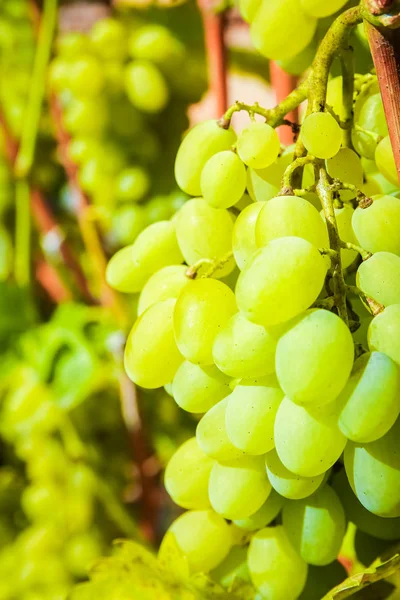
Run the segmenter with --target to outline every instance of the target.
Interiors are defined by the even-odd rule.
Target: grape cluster
[[[294,148],[281,149],[276,131],[265,122],[253,121],[238,134],[222,120],[201,122],[186,135],[176,156],[175,177],[182,190],[192,196],[172,219],[146,227],[133,244],[117,252],[108,264],[107,279],[116,290],[139,294],[137,319],[125,345],[125,369],[135,384],[150,389],[164,386],[182,409],[199,416],[196,435],[185,442],[172,457],[165,471],[165,486],[172,499],[187,511],[169,527],[193,572],[207,572],[228,587],[234,577],[249,579],[264,599],[279,600],[319,598],[345,576],[337,560],[349,519],[358,527],[358,534],[387,541],[400,538],[400,458],[397,448],[400,431],[400,245],[400,198],[378,192],[371,198],[361,191],[377,183],[364,173],[371,161],[373,137],[362,132],[377,129],[372,122],[353,129],[354,145],[363,158],[343,144],[343,133],[334,112],[317,112],[306,117],[300,134],[308,155],[297,196],[279,181],[289,182]],[[328,207],[317,171],[324,171],[332,194]],[[339,312],[337,277],[348,299],[344,301],[346,316]],[[332,248],[332,227],[340,235],[340,245]],[[374,98],[361,89],[358,104]]]
[[[80,186],[91,198],[98,210],[100,221],[111,245],[116,247],[131,243],[142,229],[150,223],[171,217],[182,204],[185,196],[177,191],[171,177],[169,157],[174,156],[179,142],[179,133],[188,125],[185,115],[187,103],[197,98],[199,86],[185,88],[176,78],[176,71],[183,72],[188,68],[184,45],[172,31],[160,24],[149,22],[137,23],[117,16],[103,19],[95,23],[88,35],[72,32],[61,34],[57,44],[57,53],[50,66],[49,75],[49,88],[57,95],[62,107],[63,123],[71,138],[68,148],[69,158],[77,167]]]

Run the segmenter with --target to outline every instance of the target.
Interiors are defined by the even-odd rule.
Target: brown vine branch
[[[379,84],[394,156],[398,177],[400,182],[400,69],[400,29],[388,30],[379,29],[365,20],[365,25]]]

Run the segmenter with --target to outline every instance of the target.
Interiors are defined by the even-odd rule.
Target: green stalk
[[[27,287],[30,282],[30,249],[31,227],[30,204],[30,193],[28,183],[24,180],[18,180],[16,183],[15,194],[16,206],[15,213],[16,217],[15,234],[15,247],[14,270],[15,280],[20,287]]]

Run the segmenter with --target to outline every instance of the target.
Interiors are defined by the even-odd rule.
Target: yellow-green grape
[[[90,32],[90,39],[93,47],[99,56],[108,60],[121,60],[125,57],[127,49],[127,33],[124,26],[119,20],[109,17],[97,21],[93,26]]]
[[[278,456],[285,467],[293,473],[306,477],[314,477],[327,471],[337,461],[346,445],[346,439],[339,429],[337,422],[338,416],[338,409],[335,402],[321,408],[307,409],[292,402],[289,398],[285,397],[279,407],[275,422],[274,433],[275,445]]]
[[[254,19],[257,12],[261,4],[261,0],[239,0],[238,5],[239,11],[241,15],[246,22],[251,23]]]
[[[357,240],[352,227],[352,221],[354,210],[349,204],[344,204],[342,208],[334,208],[335,217],[340,239],[345,242],[357,244]],[[353,263],[355,259],[358,255],[357,251],[348,249],[341,249],[341,256],[342,268],[346,268]],[[321,217],[325,222],[325,216],[323,211],[321,211]]]
[[[201,187],[200,183],[201,173],[207,161],[215,154],[222,151],[229,150],[236,140],[236,135],[232,129],[227,130],[219,126],[217,120],[208,120],[198,125],[189,131],[183,140],[178,150],[175,163],[175,178],[180,188],[187,193],[193,196],[201,195]]]
[[[216,567],[223,561],[230,551],[232,544],[232,538],[230,529],[225,520],[220,516],[209,510],[202,511],[190,511],[185,513],[179,517],[173,522],[168,531],[173,534],[180,549],[187,559],[191,573],[201,572],[206,573]]]
[[[125,202],[136,202],[142,199],[148,192],[151,184],[149,176],[146,170],[142,167],[138,166],[134,166],[123,170],[119,174],[115,184],[116,188],[115,192],[117,200]]]
[[[252,259],[239,276],[236,289],[236,297],[239,308],[248,319],[257,323],[267,326],[275,325],[291,319],[305,310],[316,300],[323,286],[327,268],[325,261],[316,247],[306,240],[296,237],[284,237],[271,241],[268,245],[256,252]]]
[[[306,584],[298,600],[320,600],[334,588],[346,579],[348,575],[342,564],[337,559],[330,564],[323,567],[318,567],[309,565]]]
[[[279,383],[287,396],[295,403],[308,406],[320,406],[334,400],[343,389],[350,375],[354,359],[354,347],[351,332],[340,317],[329,311],[322,309],[311,309],[298,317],[278,340],[276,355],[276,371]]]
[[[367,510],[360,502],[351,488],[344,469],[335,475],[332,482],[332,486],[338,495],[344,508],[348,520],[355,524],[359,530],[376,538],[383,540],[395,540],[400,538],[400,518],[383,518],[376,515]]]
[[[308,567],[306,562],[300,557],[291,544],[283,526],[265,528],[256,533],[251,540],[248,552],[248,565],[250,576],[254,585],[264,597],[273,600],[297,600],[306,583]]]
[[[343,80],[342,76],[338,76],[329,80],[327,90],[327,96],[326,100],[327,104],[331,107],[336,115],[343,121],[346,117],[344,108],[343,97]]]
[[[176,402],[182,409],[192,413],[205,413],[224,398],[230,394],[231,390],[229,384],[231,379],[220,371],[215,365],[206,366],[202,366],[191,363],[185,360],[180,366],[174,378],[172,386],[173,395]]]
[[[353,215],[352,222],[353,229],[360,245],[365,249],[373,253],[383,251],[390,252],[400,255],[400,238],[398,234],[400,226],[400,199],[395,197],[385,195],[380,197],[374,198],[372,204],[366,208],[357,207]]]
[[[74,535],[74,536],[68,539],[64,552],[67,565],[69,570],[78,577],[85,577],[87,572],[92,566],[95,560],[101,556],[102,552],[102,548],[96,536],[91,532]]]
[[[183,265],[169,265],[155,272],[148,280],[141,291],[138,302],[138,315],[140,315],[150,306],[159,301],[165,300],[169,298],[177,298],[184,287],[192,282],[186,275],[187,267]]]
[[[399,177],[397,169],[395,162],[392,148],[390,138],[389,136],[385,136],[379,143],[376,148],[375,153],[375,159],[376,165],[380,171],[384,176],[387,179],[397,187],[400,185],[399,181]]]
[[[201,278],[192,282],[190,286],[184,287],[177,299],[174,314],[174,330],[177,344],[181,352],[186,359],[196,364],[207,365],[213,364],[212,348],[216,335],[227,323],[230,318],[236,311],[236,305],[234,293],[226,284],[214,279]]]
[[[371,257],[359,266],[356,279],[357,285],[366,295],[386,306],[400,303],[400,256],[387,252],[378,252]]]
[[[249,261],[258,248],[256,241],[256,223],[260,212],[266,203],[261,201],[259,202],[255,202],[246,207],[238,216],[233,227],[232,246],[235,259],[239,269],[243,269]]]
[[[240,158],[246,165],[254,169],[263,169],[275,162],[280,152],[280,143],[278,135],[274,128],[266,123],[258,122],[252,122],[238,135],[237,144],[237,151]]]
[[[69,87],[72,93],[77,97],[93,97],[100,93],[104,85],[104,77],[103,70],[100,63],[95,57],[89,56],[83,56],[71,63],[69,77]]]
[[[80,166],[89,160],[96,152],[98,145],[98,141],[94,138],[80,137],[76,137],[69,142],[68,149],[68,156],[76,165]]]
[[[289,146],[278,159],[267,168],[258,170],[248,168],[247,173],[247,186],[248,192],[254,201],[266,201],[278,195],[281,186],[281,182],[285,169],[290,165],[293,160],[293,152]]]
[[[271,486],[266,475],[263,458],[254,456],[244,456],[224,464],[214,463],[211,470],[209,482],[209,497],[211,505],[216,512],[228,519],[243,519],[249,517],[263,505],[271,491]]]
[[[213,346],[213,359],[218,368],[226,374],[236,378],[250,378],[261,377],[273,373],[275,369],[275,359],[276,339],[262,326],[249,321],[240,313],[233,315],[223,329],[216,336]]]
[[[275,449],[273,449],[266,454],[265,459],[267,474],[273,488],[281,496],[293,500],[298,500],[308,497],[316,491],[324,480],[324,473],[314,477],[304,477],[291,472],[283,465]]]
[[[342,131],[337,121],[330,113],[320,112],[314,112],[307,116],[304,121],[301,130],[301,138],[305,146],[309,153],[319,158],[328,159],[336,155],[339,151],[342,141]]]
[[[355,363],[352,374],[338,400],[342,407],[339,418],[339,426],[344,435],[349,439],[358,443],[366,443],[371,442],[381,437],[392,427],[400,412],[400,375],[398,367],[393,360],[381,352],[373,352],[361,355]]]
[[[236,153],[226,150],[214,154],[205,164],[201,173],[201,192],[204,199],[209,205],[215,208],[229,208],[238,202],[244,193],[246,188],[246,170],[244,165]]]
[[[250,30],[252,42],[258,51],[270,60],[284,60],[292,57],[299,53],[309,44],[313,37],[316,29],[317,21],[304,13],[298,0],[282,0],[278,3],[274,2],[262,2],[252,22]],[[285,31],[285,36],[280,35],[281,31]]]
[[[251,380],[242,380],[227,398],[227,404],[225,420],[226,430],[229,438],[233,445],[248,454],[255,455],[264,454],[274,448],[274,424],[276,413],[284,395],[275,377],[270,377]]]
[[[188,440],[179,447],[173,455],[168,463],[165,471],[164,484],[167,491],[175,503],[184,508],[189,509],[204,509],[210,506],[208,495],[208,485],[211,469],[213,464],[213,460],[203,453],[199,446],[195,437]]]
[[[400,455],[399,451],[400,419],[398,419],[392,428],[382,437],[366,445],[362,445],[349,442],[344,454],[344,460],[347,477],[354,492],[361,503],[367,510],[381,517],[400,517]]]
[[[240,580],[248,582],[250,581],[247,565],[247,547],[234,545],[226,558],[216,569],[211,572],[211,578],[224,587],[230,589],[234,581]]]
[[[341,148],[337,154],[326,160],[326,166],[328,174],[333,178],[345,183],[351,184],[358,188],[361,188],[363,184],[363,169],[361,161],[358,155],[354,151],[349,148]],[[354,197],[356,193],[350,192],[350,196]]]
[[[330,16],[344,7],[348,0],[331,0],[327,3],[326,0],[300,0],[300,4],[303,10],[309,15],[318,19]]]
[[[146,113],[157,113],[163,110],[167,104],[169,99],[169,93],[167,85],[163,75],[155,65],[148,61],[142,60],[137,60],[128,64],[125,70],[125,89],[129,99],[136,108]]]
[[[267,499],[261,507],[257,511],[247,518],[243,519],[234,520],[234,524],[241,529],[248,531],[257,531],[269,525],[278,515],[282,509],[285,501],[283,497],[278,494],[274,489],[272,489]]]
[[[148,60],[157,64],[162,67],[167,66],[171,67],[179,65],[185,54],[185,47],[172,33],[168,28],[158,24],[152,23],[140,27],[133,31],[129,39],[129,51],[132,58]]]
[[[357,153],[366,158],[373,159],[379,138],[387,136],[388,132],[387,124],[381,97],[379,91],[373,88],[374,93],[366,97],[362,92],[354,106],[354,121],[357,127],[353,128],[352,133],[352,142]],[[369,93],[367,88],[366,94]]]
[[[73,99],[66,108],[63,115],[63,121],[68,132],[73,135],[85,136],[96,136],[102,133],[106,126],[109,119],[108,108],[102,97],[98,98]]]
[[[400,304],[393,304],[372,319],[368,331],[368,344],[371,351],[383,352],[400,366]]]
[[[70,59],[74,59],[90,51],[91,47],[91,42],[87,35],[77,31],[64,32],[58,37],[56,47],[57,45],[57,53],[63,58]]]
[[[256,240],[258,247],[266,246],[270,241],[281,237],[294,236],[305,239],[318,248],[329,247],[328,235],[326,226],[321,219],[318,211],[312,204],[303,198],[294,196],[278,196],[266,202],[259,214],[256,224]]]
[[[121,292],[132,293],[140,291],[150,276],[165,266],[182,263],[183,258],[177,242],[174,223],[167,221],[160,221],[149,226],[141,232],[132,245],[120,250],[113,256],[108,264],[106,274],[107,281],[111,287]]]
[[[176,228],[178,243],[186,262],[191,265],[202,259],[217,260],[226,259],[228,253],[232,251],[233,218],[226,209],[217,209],[210,206],[201,197],[187,201],[175,216],[174,220]],[[236,267],[233,257],[214,273],[215,277],[222,278],[229,274]]]
[[[199,422],[196,431],[196,437],[199,445],[205,454],[221,462],[231,461],[243,456],[243,452],[236,448],[230,441],[226,431],[225,420],[227,404],[227,399],[225,398],[212,407],[202,418]]]
[[[295,76],[299,76],[303,74],[311,65],[315,55],[317,47],[317,43],[315,37],[314,37],[308,45],[298,54],[290,58],[285,60],[281,60],[277,61],[278,64],[285,72]]]
[[[175,303],[175,299],[169,299],[153,305],[144,312],[135,323],[129,335],[125,349],[124,362],[127,373],[131,380],[138,385],[151,389],[157,388],[167,384],[173,379],[177,370],[183,359],[176,345],[173,329],[173,314]]]
[[[282,513],[283,526],[288,537],[294,548],[307,563],[317,566],[324,566],[332,562],[338,556],[343,540],[346,529],[346,519],[344,510],[336,493],[330,486],[326,485],[320,488],[313,494],[302,500],[295,500],[285,503]]]

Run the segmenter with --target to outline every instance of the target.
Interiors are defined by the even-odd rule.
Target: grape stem
[[[382,312],[386,307],[371,297],[367,295],[360,289],[356,286],[346,285],[348,292],[361,298],[364,303],[369,309],[372,315],[375,316]]]
[[[200,277],[208,278],[206,277],[211,277],[219,270],[225,266],[233,257],[233,253],[234,252],[230,251],[218,259],[201,259],[189,267],[186,271],[185,275],[190,279],[194,279],[198,277],[201,269],[205,266],[210,267],[202,273]]]
[[[351,250],[353,250],[357,252],[361,255],[363,261],[368,260],[372,255],[373,254],[369,252],[357,245],[349,242],[345,242],[341,240],[340,245],[341,243],[341,248]]]
[[[14,271],[15,280],[20,287],[27,287],[30,283],[30,269],[31,229],[30,202],[30,193],[28,184],[26,180],[20,180],[16,182],[15,197],[15,248]]]
[[[339,236],[334,208],[334,201],[332,188],[330,184],[326,170],[321,166],[319,169],[319,178],[316,189],[323,208],[329,236],[330,247],[334,252],[331,257],[333,285],[333,293],[338,314],[348,326],[349,323],[346,302],[346,288],[342,269],[340,249],[341,247],[341,241]]]
[[[288,195],[294,195],[293,182],[293,177],[298,168],[302,168],[308,164],[315,163],[316,159],[313,155],[306,155],[308,156],[296,158],[286,169],[283,176],[281,190],[279,194],[283,196]]]
[[[358,188],[352,184],[345,183],[338,179],[334,179],[331,185],[333,191],[348,190],[352,192],[356,195],[355,199],[357,202],[359,207],[363,209],[367,208],[373,203],[373,199],[367,196]],[[353,202],[350,199],[349,203]]]

